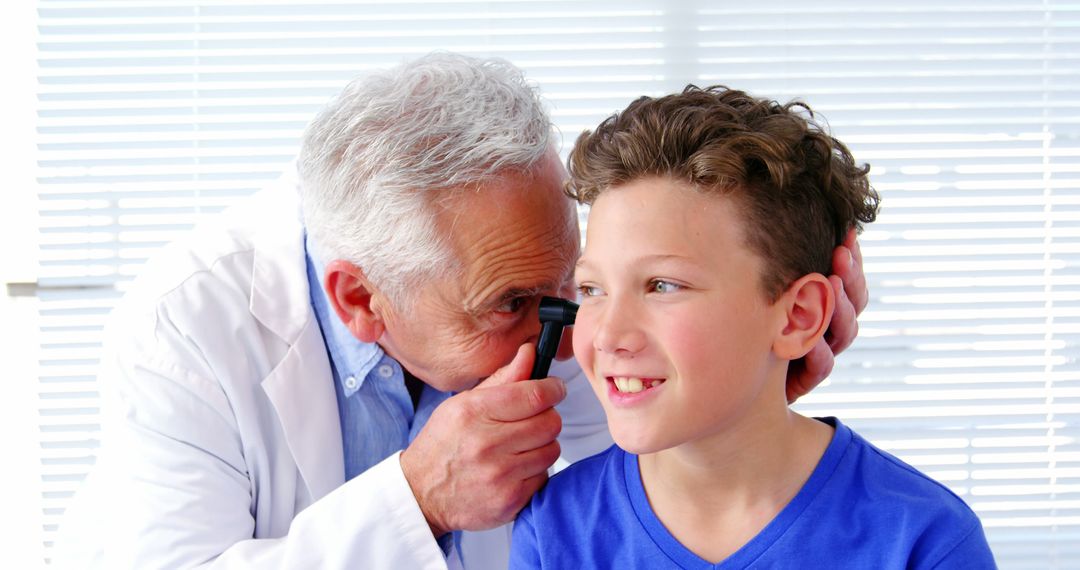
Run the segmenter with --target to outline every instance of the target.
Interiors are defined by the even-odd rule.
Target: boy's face
[[[776,398],[784,402],[783,383],[787,362],[774,356],[771,346],[786,323],[784,309],[769,302],[759,284],[762,261],[744,245],[740,216],[731,198],[701,194],[684,184],[665,178],[648,178],[608,190],[595,201],[589,215],[586,245],[575,275],[582,295],[573,336],[574,352],[603,405],[614,440],[627,451],[643,454],[704,440],[754,419],[755,410]]]

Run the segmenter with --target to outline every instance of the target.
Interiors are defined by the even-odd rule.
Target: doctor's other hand
[[[561,454],[556,439],[562,428],[561,418],[552,407],[565,397],[566,389],[562,380],[553,377],[532,381],[528,380],[534,356],[533,344],[526,344],[519,349],[513,361],[471,390],[453,396],[439,406],[419,434],[400,456],[403,473],[435,537],[456,530],[484,530],[510,522],[531,497],[547,481],[547,470]]]
[[[805,357],[797,361],[793,361],[789,367],[786,388],[787,398],[790,404],[813,389],[832,371],[835,356],[847,348],[856,338],[858,331],[857,317],[868,304],[868,292],[862,262],[862,256],[854,227],[849,231],[841,245],[834,250],[832,260],[832,275],[828,276],[835,293],[835,309],[829,329]]]

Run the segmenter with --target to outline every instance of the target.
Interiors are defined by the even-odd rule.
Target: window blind
[[[577,134],[642,94],[661,95],[690,83],[727,85],[781,100],[799,97],[809,102],[860,160],[872,164],[872,180],[884,199],[882,215],[861,237],[871,297],[857,342],[840,358],[831,379],[796,406],[805,414],[838,416],[866,437],[947,485],[978,511],[1002,568],[1080,568],[1080,189],[1080,3],[1047,1],[865,3],[848,1],[746,3],[645,1],[325,1],[38,0],[38,197],[40,206],[39,355],[38,387],[44,544],[49,549],[62,511],[94,460],[99,436],[97,366],[104,319],[147,257],[163,244],[277,176],[294,156],[304,124],[353,76],[438,49],[508,58],[542,88],[568,150]]]

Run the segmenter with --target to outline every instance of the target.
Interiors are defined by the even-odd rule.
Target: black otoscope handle
[[[576,303],[563,299],[545,296],[540,300],[539,317],[542,327],[536,347],[536,355],[530,379],[541,379],[547,377],[550,365],[557,352],[564,327],[573,325],[578,307]]]

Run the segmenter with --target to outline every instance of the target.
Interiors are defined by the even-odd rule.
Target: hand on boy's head
[[[788,369],[788,374],[786,382],[786,394],[788,402],[792,403],[812,390],[826,378],[832,370],[834,362],[834,354],[823,338],[818,340],[808,354],[802,358],[791,362]]]
[[[835,295],[835,308],[828,332],[803,359],[792,362],[789,367],[786,390],[789,403],[808,393],[824,380],[832,370],[835,356],[850,346],[858,332],[857,316],[867,305],[868,293],[862,265],[862,258],[856,233],[853,228],[848,233],[842,244],[835,249],[832,260],[832,270],[834,274],[829,276]]]
[[[840,277],[844,284],[847,295],[856,314],[862,313],[868,303],[868,292],[864,273],[861,249],[858,242],[856,230],[854,228],[849,231],[841,245],[834,250],[833,259],[833,268],[834,274]]]
[[[834,250],[832,264],[833,273],[830,277],[836,295],[833,319],[825,338],[833,354],[838,354],[850,346],[858,332],[857,317],[868,304],[868,293],[862,265],[862,257],[855,230],[851,229],[841,245]]]

